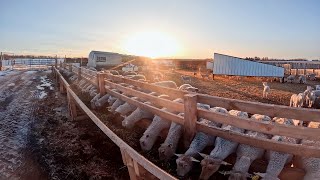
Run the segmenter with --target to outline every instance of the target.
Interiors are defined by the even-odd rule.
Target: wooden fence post
[[[65,89],[64,84],[61,77],[59,79],[60,93],[62,93],[60,94],[65,93]]]
[[[104,79],[105,75],[104,73],[97,73],[97,75],[99,90],[100,96],[104,96],[106,93],[105,87],[105,83]]]
[[[78,80],[80,81],[82,78],[81,67],[79,67],[78,72]]]
[[[73,98],[71,96],[68,89],[67,88],[67,93],[68,107],[70,116],[72,120],[75,120],[77,116],[77,108]]]
[[[184,97],[184,126],[183,143],[185,148],[187,148],[190,144],[196,132],[197,113],[197,95],[195,94],[186,94]]]
[[[72,64],[69,64],[69,72],[72,72]]]

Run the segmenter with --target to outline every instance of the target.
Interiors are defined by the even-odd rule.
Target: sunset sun
[[[145,56],[153,58],[161,57],[165,57],[172,56],[176,55],[179,49],[179,46],[176,40],[168,34],[159,32],[142,32],[144,33],[139,33],[134,35],[129,38],[124,46],[125,50],[130,54]]]

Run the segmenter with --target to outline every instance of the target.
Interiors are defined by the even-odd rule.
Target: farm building
[[[87,66],[90,67],[103,67],[114,66],[118,65],[122,63],[122,55],[117,53],[108,52],[96,51],[92,51],[89,53],[88,62]]]
[[[247,60],[240,58],[221,54],[215,53],[214,55],[213,74],[220,75],[226,75],[245,76],[249,76],[270,77],[284,77],[284,69],[283,67],[279,67],[272,65],[253,61]]]

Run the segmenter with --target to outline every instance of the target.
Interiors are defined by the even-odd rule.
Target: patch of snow
[[[39,90],[44,90],[44,87],[40,86],[42,85],[38,85],[35,87]]]
[[[15,86],[15,83],[11,83],[6,86],[10,87]]]

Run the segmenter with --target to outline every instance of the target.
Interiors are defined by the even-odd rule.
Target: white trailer
[[[114,66],[118,65],[122,63],[122,55],[117,53],[108,52],[96,51],[92,51],[89,53],[88,62],[87,66],[90,67],[95,67],[93,68],[99,67]]]
[[[248,76],[269,77],[284,77],[284,68],[282,67],[278,67],[273,65],[247,60],[240,58],[221,54],[215,53],[214,56],[213,74],[220,75],[225,75],[244,76]]]

